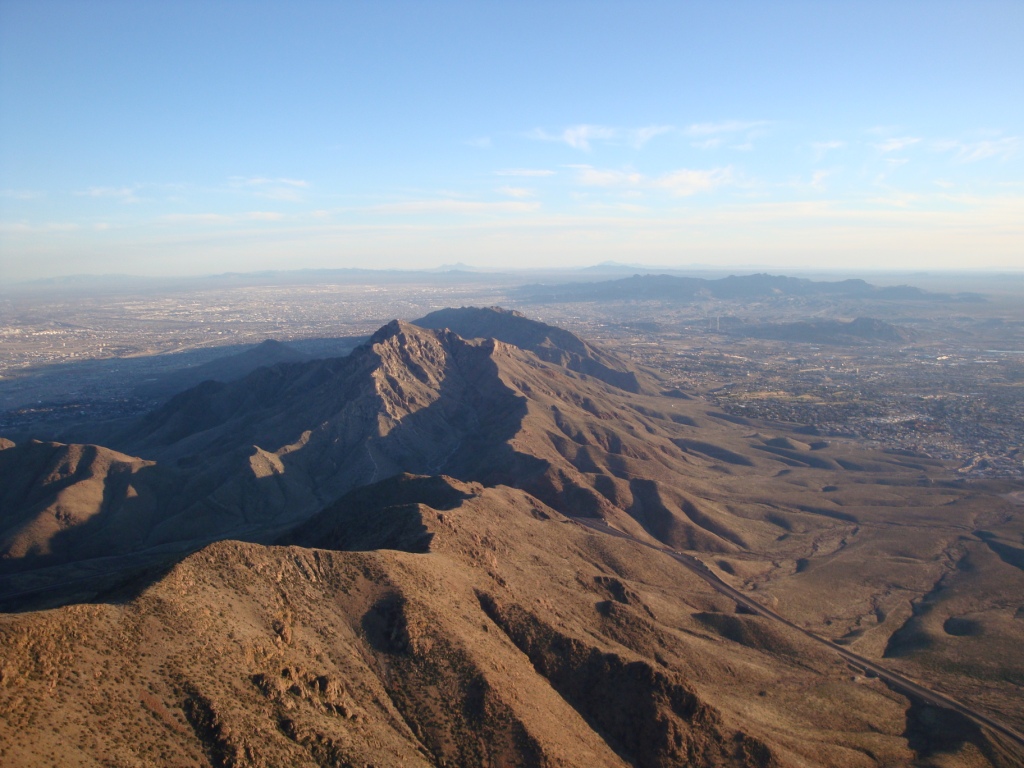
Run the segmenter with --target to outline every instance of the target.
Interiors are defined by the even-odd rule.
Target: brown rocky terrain
[[[117,449],[33,443],[0,449],[4,599],[13,612],[0,617],[0,758],[5,764],[134,765],[1017,765],[1022,747],[957,713],[905,697],[789,626],[750,614],[678,562],[641,542],[694,552],[720,577],[794,622],[1022,731],[1019,702],[1024,676],[1024,523],[1011,487],[958,484],[936,460],[870,451],[845,440],[817,440],[721,413],[700,400],[663,396],[644,373],[611,383],[600,371],[624,372],[621,361],[496,310],[454,310],[444,330],[393,322],[347,358],[276,365],[229,384],[206,383],[181,395],[116,437]],[[577,526],[565,515],[600,518],[636,540],[614,538]]]

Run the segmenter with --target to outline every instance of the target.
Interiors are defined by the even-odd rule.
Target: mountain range
[[[767,425],[720,413],[701,399],[666,396],[660,381],[563,330],[496,308],[464,308],[388,323],[346,357],[277,362],[229,382],[207,381],[181,392],[144,417],[103,429],[105,446],[0,440],[0,668],[0,757],[5,765],[687,765],[1016,765],[1024,753],[1012,734],[1021,729],[1024,521],[1003,487],[965,486],[934,458],[886,453],[841,439],[808,441],[790,425]],[[949,708],[870,674],[802,630],[923,682],[964,706]],[[754,614],[713,585],[716,578],[785,616],[789,624]],[[700,560],[694,570],[669,555],[681,550]],[[1002,732],[970,714],[975,711],[1007,725]]]
[[[817,281],[808,279],[760,273],[712,279],[662,274],[639,274],[619,279],[590,282],[578,282],[549,285],[533,284],[520,287],[514,295],[521,300],[535,303],[614,300],[646,300],[653,299],[686,302],[709,298],[729,300],[743,299],[748,300],[787,297],[814,297],[870,299],[893,301],[982,301],[981,295],[970,293],[949,294],[930,292],[910,285],[876,286],[861,279],[846,279],[838,281]]]

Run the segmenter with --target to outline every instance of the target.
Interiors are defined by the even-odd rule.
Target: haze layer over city
[[[647,766],[1009,768],[1024,764],[1024,71],[1024,7],[1017,3],[581,3],[73,2],[10,0],[0,4],[0,763],[6,766]]]

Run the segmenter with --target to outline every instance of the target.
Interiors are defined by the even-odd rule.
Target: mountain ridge
[[[620,360],[594,347],[568,331],[531,319],[516,311],[493,307],[482,308],[464,307],[436,311],[412,322],[422,327],[437,329],[449,328],[465,338],[494,338],[533,353],[544,360],[580,373],[585,373],[626,391],[636,393],[644,391],[636,372]]]
[[[522,315],[464,308],[445,315],[441,330],[393,320],[347,357],[277,364],[232,383],[207,382],[177,396],[121,433],[116,446],[146,458],[94,446],[0,443],[0,468],[25,482],[4,487],[0,513],[21,549],[8,549],[0,581],[17,613],[0,614],[0,756],[12,764],[182,761],[196,765],[409,765],[664,766],[698,764],[748,767],[921,765],[937,747],[944,765],[1013,766],[1020,753],[969,721],[925,708],[861,674],[797,631],[750,614],[662,550],[697,552],[705,567],[802,625],[870,657],[900,651],[886,663],[1013,717],[1014,675],[1022,674],[1017,625],[1005,619],[1007,590],[1024,589],[1024,573],[1011,560],[1019,525],[1008,499],[946,481],[940,461],[877,452],[840,439],[807,443],[786,427],[723,417],[707,402],[618,387],[570,365],[591,358],[613,371],[627,364],[535,324],[523,335]],[[580,516],[598,519],[629,538],[596,533],[571,522]],[[65,492],[76,489],[83,509],[72,515]],[[548,350],[549,359],[495,336]],[[116,527],[125,519],[137,527],[121,540]]]
[[[736,299],[768,298],[784,296],[821,296],[877,299],[891,301],[925,300],[930,301],[980,301],[984,298],[974,293],[941,294],[906,285],[892,286],[876,286],[858,278],[835,281],[816,281],[808,279],[759,273],[750,275],[732,275],[717,279],[669,275],[637,274],[630,277],[606,281],[552,285],[533,284],[521,287],[515,294],[519,299],[535,302],[555,302],[629,299],[653,299],[691,301],[701,298]]]

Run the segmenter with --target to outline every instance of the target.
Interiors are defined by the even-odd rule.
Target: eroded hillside
[[[1020,746],[952,712],[923,705],[868,677],[794,628],[749,613],[654,546],[695,552],[715,574],[792,621],[1021,729],[1018,701],[1024,676],[1020,509],[1002,488],[962,487],[933,459],[869,451],[847,440],[819,440],[721,413],[699,399],[661,394],[656,381],[574,338],[497,310],[454,310],[459,332],[392,322],[347,358],[280,364],[231,384],[203,383],[123,431],[114,446],[140,458],[90,446],[8,445],[0,453],[8,483],[4,489],[5,592],[9,608],[62,608],[5,615],[0,710],[4,719],[3,758],[13,764],[412,765],[1015,765]],[[634,540],[613,538],[572,523],[579,516],[602,520]]]

